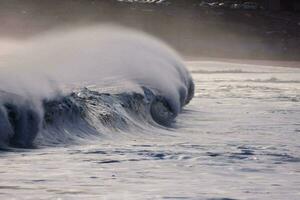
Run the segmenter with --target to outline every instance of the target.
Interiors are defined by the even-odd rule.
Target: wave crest
[[[0,67],[0,146],[30,147],[36,144],[51,144],[64,143],[81,138],[85,138],[88,134],[99,135],[109,132],[120,130],[124,131],[144,124],[169,126],[180,112],[183,106],[189,103],[194,94],[194,83],[179,56],[164,44],[149,36],[131,31],[118,28],[91,27],[84,30],[78,30],[65,33],[53,33],[42,36],[24,45],[23,49],[17,51],[10,61]],[[9,77],[17,77],[14,81]],[[93,85],[93,90],[88,86]]]

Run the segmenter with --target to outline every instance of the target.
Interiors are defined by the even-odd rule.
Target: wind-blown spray
[[[176,53],[160,41],[144,34],[126,29],[125,28],[107,27],[91,27],[69,31],[58,31],[45,34],[25,43],[22,48],[18,49],[9,59],[1,63],[0,70],[0,142],[4,145],[12,145],[24,147],[31,146],[37,136],[43,140],[51,140],[49,135],[58,135],[58,141],[67,134],[60,133],[76,121],[80,121],[82,126],[90,127],[83,132],[101,133],[103,127],[121,128],[138,119],[132,119],[132,115],[139,116],[139,120],[143,119],[152,120],[161,125],[169,125],[181,110],[183,106],[189,102],[193,96],[194,86],[192,79],[180,58]]]

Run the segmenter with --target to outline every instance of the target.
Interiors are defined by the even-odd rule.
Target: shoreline
[[[0,37],[5,37],[15,40],[25,40],[44,32],[59,29],[78,27],[99,24],[114,24],[130,28],[150,34],[160,39],[171,46],[182,55],[197,57],[199,56],[236,59],[251,60],[255,59],[262,60],[278,60],[275,64],[282,61],[300,61],[300,14],[291,12],[274,12],[263,10],[239,10],[215,8],[207,8],[197,5],[174,1],[170,5],[158,4],[124,3],[113,0],[101,1],[66,0],[63,4],[57,3],[59,0],[47,1],[42,4],[35,0],[25,3],[21,0],[17,0],[10,3],[10,1],[0,3],[0,22],[2,25],[0,32]],[[288,63],[289,66],[298,66],[298,64],[294,64]]]

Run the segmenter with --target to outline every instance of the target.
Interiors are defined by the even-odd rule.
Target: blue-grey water
[[[79,137],[64,145],[68,137],[60,141],[49,137],[48,132],[45,137],[51,142],[42,142],[34,149],[14,148],[0,152],[0,199],[198,199],[216,200],[235,199],[247,200],[262,199],[287,199],[296,200],[300,199],[300,68],[263,66],[210,61],[185,61],[184,63],[193,78],[195,85],[195,95],[191,102],[185,106],[171,126],[163,126],[144,123],[135,124],[124,129],[108,130],[103,129],[103,135],[91,135],[87,137]],[[61,132],[72,135],[69,129]],[[38,136],[36,141],[43,141],[42,137]],[[73,132],[80,131],[77,125]]]

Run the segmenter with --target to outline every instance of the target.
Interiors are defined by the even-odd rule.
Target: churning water
[[[93,27],[82,30],[49,33],[24,44],[13,53],[2,59],[0,71],[0,143],[3,150],[0,154],[0,199],[296,199],[300,199],[300,148],[299,144],[300,122],[300,69],[292,68],[234,64],[220,62],[184,61],[165,45],[149,36],[118,28]]]

